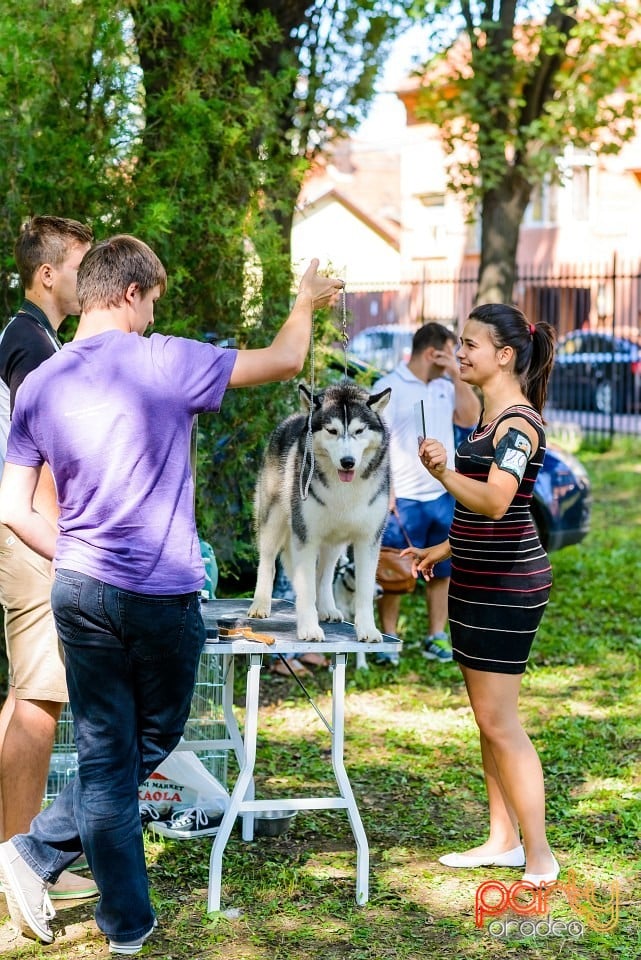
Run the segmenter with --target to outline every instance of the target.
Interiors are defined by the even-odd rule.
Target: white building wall
[[[291,237],[292,247],[292,261],[297,272],[303,271],[312,257],[319,257],[321,268],[331,267],[332,271],[345,279],[348,286],[366,285],[371,288],[372,280],[383,286],[397,286],[400,280],[400,254],[392,245],[332,196],[328,201],[321,200],[295,215]]]
[[[461,202],[451,193],[447,192],[445,156],[435,128],[425,124],[406,126],[403,146],[401,150],[401,220],[403,227],[401,242],[402,268],[405,279],[421,279],[424,263],[456,270],[462,261],[468,234]]]

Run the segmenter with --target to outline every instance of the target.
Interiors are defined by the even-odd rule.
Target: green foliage
[[[421,116],[439,126],[446,151],[450,155],[452,184],[474,204],[483,194],[499,185],[508,165],[518,168],[532,186],[548,174],[558,174],[556,160],[567,144],[614,150],[631,137],[641,110],[641,52],[634,38],[638,13],[636,3],[600,2],[597,10],[581,13],[578,4],[549,5],[545,21],[540,10],[528,11],[527,4],[501,4],[483,18],[469,3],[462,3],[467,28],[425,65],[429,80],[421,100]]]
[[[295,49],[300,68],[300,79],[295,94],[297,105],[292,125],[293,141],[296,152],[311,156],[321,145],[347,129],[353,129],[363,118],[366,107],[373,95],[375,81],[389,53],[393,40],[411,24],[413,4],[407,0],[391,4],[386,0],[364,0],[354,3],[341,0],[316,0],[310,5],[300,4],[299,24],[293,34]]]
[[[132,54],[121,17],[108,0],[82,0],[66,5],[38,0],[5,0],[0,17],[0,194],[3,198],[0,219],[0,309],[5,316],[15,307],[18,294],[10,285],[13,246],[21,221],[34,212],[74,217],[98,226],[126,204],[127,176],[132,159],[131,142],[141,104],[134,73]]]
[[[421,91],[419,116],[437,126],[448,158],[450,187],[465,200],[471,217],[480,207],[482,222],[482,240],[479,300],[511,300],[519,227],[534,187],[548,178],[559,179],[565,174],[560,162],[565,148],[570,145],[603,153],[615,153],[632,137],[641,112],[641,49],[637,41],[638,5],[634,0],[606,0],[587,6],[577,3],[446,4],[461,29],[453,39],[449,32],[425,68],[426,81]]]
[[[130,5],[145,90],[146,125],[142,133],[142,148],[134,179],[136,202],[129,207],[124,226],[147,237],[169,267],[170,285],[164,311],[169,317],[166,330],[194,335],[213,330],[219,337],[234,337],[241,348],[267,345],[288,313],[291,295],[289,231],[312,128],[316,145],[326,136],[329,123],[350,122],[348,105],[356,97],[359,107],[370,94],[359,71],[381,61],[380,34],[370,22],[378,7],[367,4],[364,17],[348,18],[345,35],[337,31],[343,6],[245,3],[231,0],[216,4],[186,3],[169,7],[155,0],[140,0]],[[221,416],[200,418],[197,511],[200,530],[215,546],[223,574],[232,573],[253,557],[250,517],[255,479],[266,438],[277,422],[296,405],[295,390],[283,386],[228,393]],[[331,80],[337,50],[365,30],[362,59],[340,80]],[[344,97],[329,109],[320,102],[329,84]],[[301,64],[306,83],[298,76]]]
[[[91,223],[98,238],[119,231],[136,233],[152,245],[167,266],[170,287],[157,312],[158,330],[179,335],[233,337],[241,347],[267,345],[288,313],[292,290],[289,238],[295,200],[307,161],[320,144],[361,117],[393,33],[407,23],[406,4],[371,0],[362,3],[242,0],[203,3],[199,0],[75,0],[67,5],[54,0],[7,0],[0,17],[0,184],[5,201],[0,216],[0,295],[6,316],[21,294],[12,284],[11,250],[22,219],[34,212],[72,216]],[[214,544],[224,569],[251,552],[249,525],[254,479],[267,433],[293,406],[295,391],[287,386],[229,392],[221,416],[204,417],[199,425],[198,520],[202,534]]]

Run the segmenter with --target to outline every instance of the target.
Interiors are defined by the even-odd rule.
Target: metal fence
[[[550,385],[548,419],[575,425],[582,433],[601,439],[620,433],[641,435],[641,263],[623,263],[615,255],[609,263],[588,264],[519,266],[512,299],[532,321],[546,320],[555,328],[558,340],[557,357]],[[352,335],[368,327],[385,324],[413,327],[434,319],[459,332],[475,301],[478,287],[476,268],[466,267],[455,275],[426,268],[421,279],[385,287],[375,282],[352,287],[347,296]]]

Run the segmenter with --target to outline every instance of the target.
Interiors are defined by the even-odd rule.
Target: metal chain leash
[[[312,420],[314,400],[315,380],[315,347],[314,343],[315,333],[314,315],[312,311],[310,346],[310,405],[307,423],[307,429],[299,482],[300,499],[304,500],[308,499],[315,463],[313,444]],[[347,380],[347,348],[349,341],[347,330],[347,317],[345,285],[343,285],[341,300],[341,339],[344,356],[344,376]],[[305,480],[305,471],[309,463],[309,471]]]
[[[299,480],[299,488],[301,499],[306,500],[308,496],[315,464],[315,460],[313,448],[312,418],[313,412],[315,381],[315,364],[314,341],[315,330],[314,315],[312,310],[310,346],[310,393],[309,410],[307,424],[307,430]],[[309,470],[306,480],[304,478],[306,467],[309,461]]]
[[[344,358],[344,378],[348,380],[348,372],[347,349],[349,341],[349,336],[347,332],[347,319],[346,296],[345,287],[343,284],[341,303],[341,336]]]

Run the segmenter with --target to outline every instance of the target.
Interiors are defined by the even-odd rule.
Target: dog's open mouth
[[[343,482],[351,482],[354,478],[355,474],[355,470],[345,470],[339,469],[338,472],[339,479]]]

